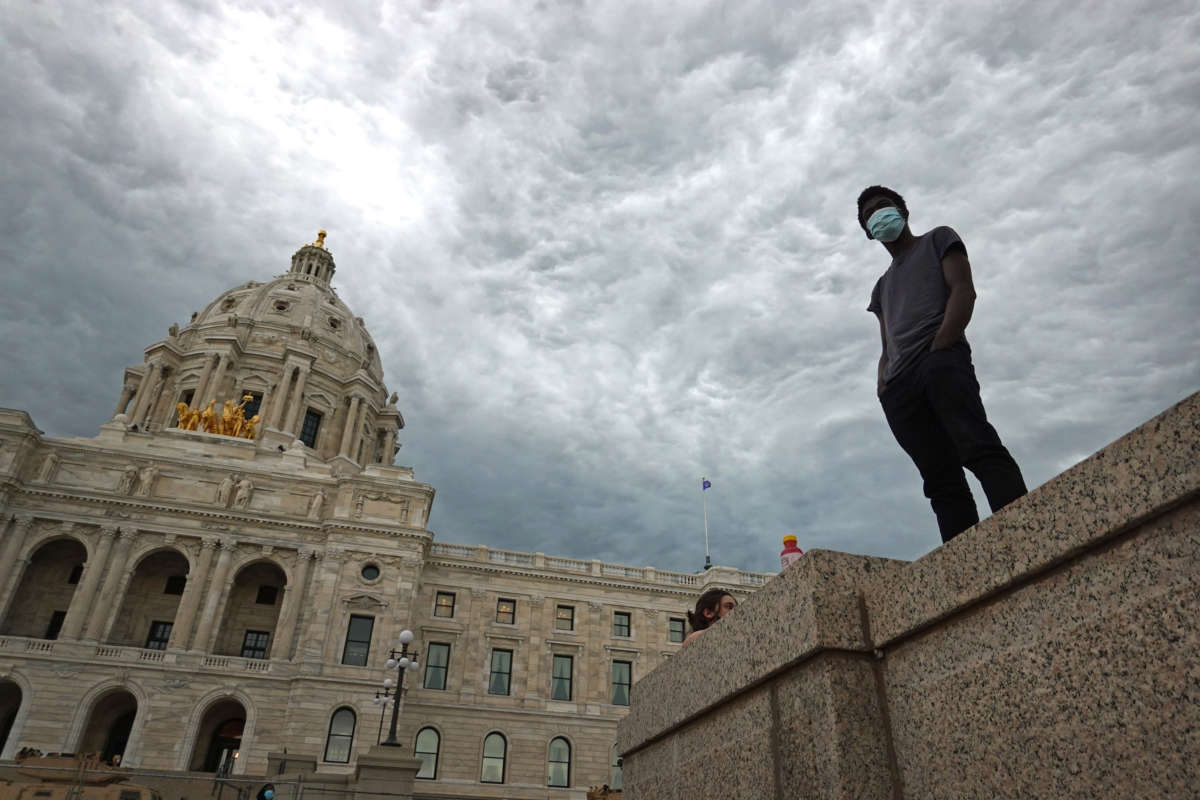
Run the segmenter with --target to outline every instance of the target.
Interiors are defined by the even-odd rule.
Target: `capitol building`
[[[393,465],[405,423],[397,396],[385,387],[380,355],[364,324],[331,288],[336,265],[322,235],[293,254],[288,272],[265,282],[251,280],[229,289],[145,351],[143,360],[114,382],[114,416],[91,438],[47,438],[24,410],[0,409],[0,763],[28,747],[47,753],[97,753],[106,763],[161,772],[266,776],[269,753],[313,761],[319,774],[346,774],[388,732],[378,694],[400,631],[411,629],[418,667],[407,672],[396,738],[419,765],[414,798],[583,798],[589,786],[621,786],[615,727],[628,710],[630,685],[679,650],[686,611],[707,586],[721,586],[742,599],[770,576],[717,566],[699,575],[438,541],[427,525],[435,493],[410,467]]]

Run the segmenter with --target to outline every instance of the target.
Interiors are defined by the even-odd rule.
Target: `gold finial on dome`
[[[318,231],[317,238],[313,245],[324,249],[325,247],[324,242],[327,232],[323,229]]]

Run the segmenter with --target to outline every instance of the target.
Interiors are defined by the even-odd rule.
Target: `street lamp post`
[[[407,629],[400,632],[398,638],[399,650],[393,648],[385,665],[386,669],[398,671],[395,681],[390,676],[384,680],[382,693],[377,693],[376,702],[385,706],[391,696],[392,712],[388,737],[381,744],[396,747],[401,745],[396,739],[399,703],[404,691],[404,675],[406,671],[418,669],[417,652],[408,650],[414,634]]]

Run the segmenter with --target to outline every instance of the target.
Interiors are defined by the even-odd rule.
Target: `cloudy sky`
[[[1034,487],[1200,387],[1200,187],[1200,8],[1193,2],[779,2],[555,2],[233,3],[132,0],[110,3],[16,0],[0,15],[0,260],[0,405],[28,409],[48,435],[92,435],[113,411],[124,366],[225,288],[286,271],[291,253],[324,226],[338,265],[338,292],[372,330],[408,425],[399,458],[439,491],[430,524],[441,540],[693,571],[704,563],[700,475],[714,483],[707,494],[713,561],[749,569],[777,569],[781,535],[796,532],[801,545],[914,559],[941,542],[915,470],[891,437],[873,394],[879,333],[866,299],[889,258],[857,228],[854,198],[869,183],[891,184],[907,197],[914,231],[949,223],[967,242],[979,296],[969,334],[988,412]]]

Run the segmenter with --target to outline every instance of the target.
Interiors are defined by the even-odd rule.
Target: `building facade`
[[[404,423],[369,334],[329,285],[336,268],[322,236],[293,255],[290,271],[266,283],[251,281],[226,292],[146,351],[144,363],[126,370],[114,417],[92,438],[45,438],[25,411],[0,411],[0,760],[28,747],[47,752],[99,752],[104,760],[147,769],[263,775],[269,753],[307,754],[327,773],[346,772],[387,730],[378,694],[400,630],[412,630],[418,667],[407,672],[397,739],[423,762],[417,797],[583,797],[588,787],[621,781],[614,748],[616,723],[627,711],[629,685],[679,649],[685,611],[706,586],[723,586],[741,598],[760,587],[768,576],[718,567],[699,575],[438,542],[426,527],[435,491],[393,460]]]

